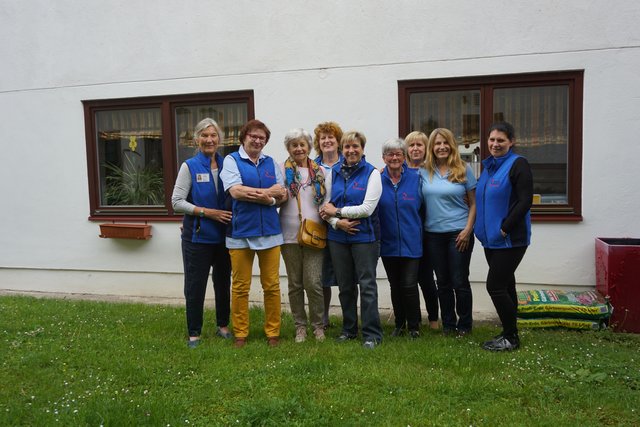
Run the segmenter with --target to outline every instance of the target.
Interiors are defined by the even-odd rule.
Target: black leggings
[[[517,301],[515,271],[520,263],[528,247],[524,246],[522,247],[499,249],[484,249],[485,255],[489,268],[486,284],[486,288],[490,296],[502,324],[504,337],[511,337],[517,335]]]

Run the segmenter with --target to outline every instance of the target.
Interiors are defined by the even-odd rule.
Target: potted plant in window
[[[130,154],[141,155],[133,150],[125,150],[124,162],[122,166],[111,163],[104,163],[106,172],[104,197],[108,205],[117,206],[164,205],[164,183],[162,171],[159,167],[152,165],[142,165],[132,159]],[[151,225],[145,224],[112,224],[100,224],[101,238],[123,238],[145,240],[151,238]]]
[[[106,163],[104,166],[108,174],[105,178],[106,189],[104,195],[109,205],[164,205],[164,183],[162,170],[154,165],[137,165],[129,156],[124,155],[125,163],[122,167],[111,163]],[[138,155],[136,152],[130,152]]]

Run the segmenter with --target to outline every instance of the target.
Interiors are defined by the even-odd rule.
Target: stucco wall
[[[311,129],[320,121],[336,120],[346,129],[362,130],[369,139],[365,152],[372,163],[381,166],[380,143],[398,133],[398,80],[584,69],[583,221],[579,223],[534,223],[533,242],[518,272],[519,281],[532,284],[594,286],[594,237],[639,237],[637,175],[640,152],[640,84],[636,75],[640,65],[640,5],[635,1],[616,1],[615,6],[599,1],[540,1],[527,3],[502,1],[475,2],[389,1],[261,1],[180,2],[164,1],[108,1],[102,3],[67,1],[3,2],[0,12],[0,59],[0,109],[3,119],[0,128],[0,185],[3,203],[0,212],[0,287],[5,283],[9,271],[49,270],[181,273],[178,223],[153,223],[153,238],[146,242],[98,239],[98,224],[90,222],[82,100],[250,89],[254,90],[256,117],[266,122],[274,133],[265,151],[280,161],[286,156],[281,138],[290,127]],[[487,273],[481,246],[477,245],[472,261],[471,280],[481,282]],[[33,289],[43,287],[40,274],[34,274]],[[152,282],[144,287],[153,295]]]

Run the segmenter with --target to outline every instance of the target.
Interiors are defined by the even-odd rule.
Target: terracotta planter
[[[104,224],[100,224],[100,233],[99,237],[104,238],[119,238],[126,239],[147,240],[151,238],[151,225],[145,224],[125,224],[108,223]]]

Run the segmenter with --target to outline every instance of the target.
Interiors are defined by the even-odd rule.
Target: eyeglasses
[[[264,136],[253,134],[247,134],[248,137],[252,139],[251,140],[258,142],[266,142],[266,137]]]
[[[399,158],[404,157],[404,153],[400,152],[388,152],[384,154],[386,155],[384,156],[391,158],[395,157]]]

